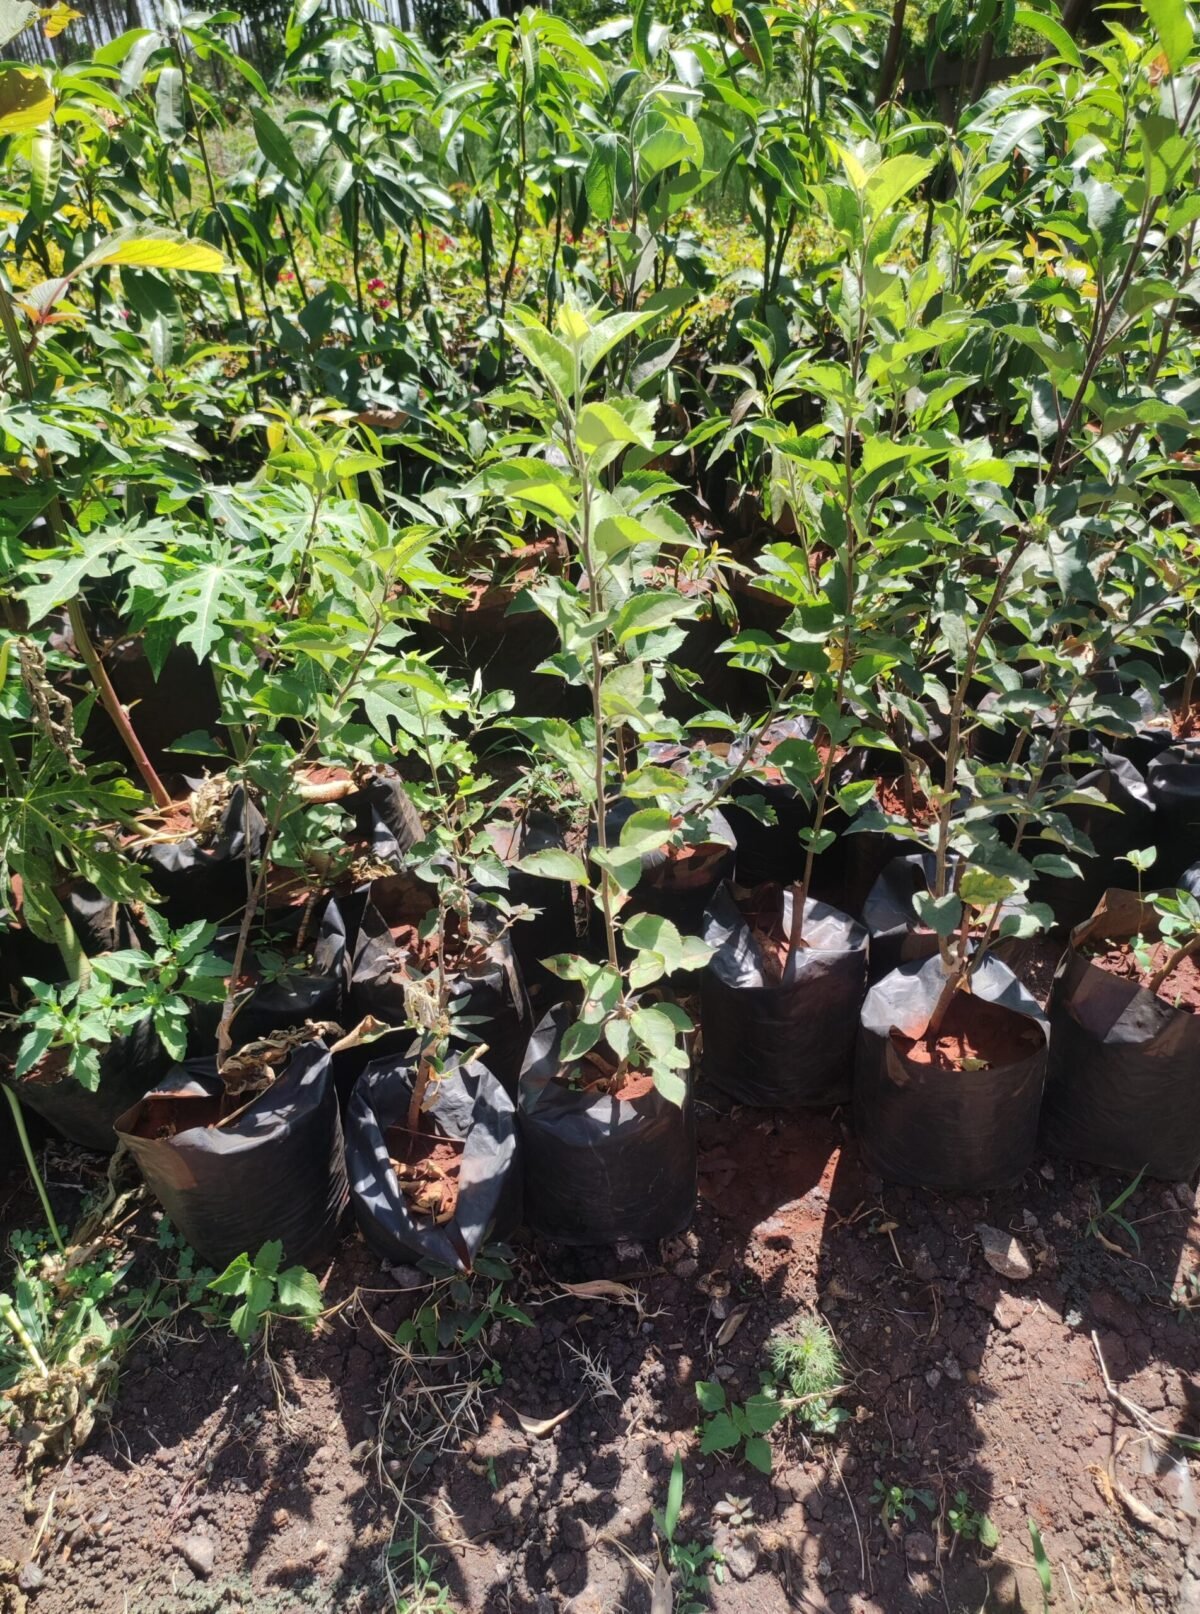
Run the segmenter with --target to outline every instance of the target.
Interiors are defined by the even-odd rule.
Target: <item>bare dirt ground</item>
[[[660,1249],[575,1252],[521,1245],[505,1294],[533,1323],[489,1322],[481,1350],[418,1363],[397,1352],[391,1336],[428,1294],[418,1273],[385,1271],[350,1234],[332,1266],[325,1294],[334,1311],[311,1337],[276,1324],[268,1365],[188,1310],[140,1342],[127,1359],[111,1421],[66,1468],[44,1475],[26,1516],[16,1447],[4,1451],[0,1557],[39,1568],[26,1578],[29,1614],[329,1611],[388,1614],[411,1577],[412,1503],[422,1520],[420,1541],[454,1607],[475,1614],[646,1614],[658,1549],[652,1511],[663,1507],[673,1453],[684,1454],[683,1541],[714,1542],[725,1558],[710,1606],[759,1614],[798,1608],[840,1614],[1044,1610],[1027,1521],[1038,1523],[1052,1572],[1054,1611],[1200,1611],[1200,1505],[1186,1451],[1145,1428],[1200,1435],[1200,1283],[1200,1251],[1192,1187],[1148,1182],[1122,1207],[1141,1244],[1096,1215],[1126,1184],[1042,1159],[1016,1189],[975,1201],[885,1188],[866,1174],[839,1117],[707,1112],[701,1116],[701,1201],[692,1232]],[[846,1357],[848,1421],[833,1440],[777,1429],[771,1477],[722,1456],[700,1456],[695,1381],[718,1378],[734,1400],[758,1390],[766,1340],[817,1307],[833,1326]],[[1030,1258],[1029,1277],[1003,1278],[984,1261],[977,1224],[1015,1233]],[[1000,1533],[994,1552],[955,1536],[948,1518],[960,1490]],[[19,1181],[0,1205],[7,1226],[34,1220]],[[164,1265],[147,1211],[137,1225],[145,1264]],[[518,1414],[536,1423],[573,1408],[548,1434],[524,1433]],[[626,1287],[593,1295],[562,1288],[598,1278]],[[1105,1388],[1097,1344],[1116,1392],[1145,1411],[1141,1422]],[[880,1491],[895,1488],[899,1507],[885,1520]],[[473,1313],[491,1287],[476,1281]]]

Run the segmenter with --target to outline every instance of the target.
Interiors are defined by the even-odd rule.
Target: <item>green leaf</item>
[[[157,128],[163,140],[170,143],[181,141],[186,133],[186,122],[184,110],[183,77],[180,68],[168,65],[160,71],[155,88],[155,104]]]
[[[916,892],[913,898],[914,908],[922,923],[940,937],[947,938],[953,935],[961,922],[963,905],[958,895],[952,892],[940,899],[935,898],[930,892]]]
[[[866,212],[877,220],[893,205],[908,195],[929,173],[933,165],[932,160],[909,154],[903,154],[886,160],[871,172],[866,182],[864,196]]]
[[[263,106],[252,107],[251,115],[256,139],[260,150],[272,166],[295,187],[300,188],[303,184],[303,171],[291,140],[286,132],[270,115]]]
[[[38,71],[3,64],[0,68],[0,136],[23,133],[37,128],[52,115],[54,108],[54,96],[43,75]]]
[[[635,1009],[630,1017],[634,1033],[655,1059],[677,1055],[678,1050],[676,1029],[669,1018],[656,1007],[640,1007]]]
[[[972,907],[982,909],[1005,901],[1019,893],[1020,885],[1009,876],[976,867],[970,867],[964,871],[958,885],[958,890],[963,902]]]
[[[700,1447],[701,1453],[706,1455],[716,1451],[729,1450],[735,1448],[740,1444],[741,1436],[730,1415],[725,1412],[719,1412],[707,1422],[703,1430]]]
[[[62,166],[62,144],[57,130],[52,126],[48,126],[35,136],[31,144],[30,159],[31,186],[30,191],[30,207],[35,216],[44,220],[52,213],[57,196]]]
[[[594,140],[585,172],[584,183],[589,209],[598,223],[605,224],[610,221],[616,205],[617,164],[618,158],[618,137],[614,133],[604,132]]]
[[[323,1305],[323,1301],[319,1282],[315,1275],[301,1266],[293,1266],[278,1275],[277,1285],[279,1309],[303,1319],[314,1320],[320,1315]]]
[[[560,1046],[560,1058],[565,1063],[572,1062],[581,1058],[598,1044],[605,1029],[603,1019],[598,1019],[591,1022],[578,1021],[569,1026],[562,1039]]]
[[[111,265],[182,271],[218,272],[226,268],[226,260],[218,249],[204,242],[187,238],[178,233],[157,226],[133,225],[111,234],[88,254],[72,275],[79,274],[95,268]]]
[[[1082,59],[1073,39],[1061,22],[1052,16],[1025,8],[1017,8],[1014,18],[1014,27],[1027,29],[1039,33],[1053,45],[1060,56],[1074,66],[1082,66]]]
[[[702,1409],[708,1413],[713,1413],[723,1410],[726,1404],[726,1393],[722,1385],[716,1381],[698,1381],[695,1386],[697,1399]]]
[[[646,590],[627,599],[618,611],[614,631],[619,644],[624,644],[633,637],[664,626],[680,618],[695,615],[696,604],[675,590]]]
[[[249,1257],[245,1252],[233,1259],[224,1271],[207,1284],[207,1288],[213,1292],[224,1295],[235,1295],[245,1293],[250,1281],[251,1270]]]
[[[664,1533],[668,1541],[673,1540],[678,1524],[682,1507],[684,1488],[683,1466],[681,1456],[677,1451],[674,1457],[668,1488],[667,1499],[663,1515]]]
[[[634,889],[641,877],[642,871],[642,860],[639,851],[622,848],[610,848],[606,850],[595,848],[590,853],[591,861],[603,870],[624,893]]]
[[[1143,8],[1153,27],[1172,73],[1177,73],[1186,61],[1193,43],[1193,32],[1185,0],[1143,0]]]
[[[254,1259],[253,1265],[256,1271],[272,1276],[277,1272],[282,1254],[282,1243],[278,1240],[268,1240],[260,1247]]]
[[[0,48],[6,45],[29,25],[37,15],[37,7],[32,0],[0,0]]]
[[[621,848],[635,850],[643,856],[660,848],[672,839],[674,832],[672,815],[663,808],[644,808],[636,811],[627,818],[620,828],[619,843]]]
[[[505,320],[504,329],[514,346],[525,356],[538,372],[564,400],[570,400],[574,393],[574,360],[570,350],[565,344],[535,321],[526,324],[513,320]]]
[[[579,857],[561,849],[552,848],[529,853],[517,860],[515,867],[523,872],[537,876],[569,882],[582,886],[589,886],[590,882],[585,865]]]
[[[746,1438],[743,1455],[750,1464],[764,1474],[768,1475],[772,1472],[773,1462],[772,1448],[768,1442],[760,1436]]]

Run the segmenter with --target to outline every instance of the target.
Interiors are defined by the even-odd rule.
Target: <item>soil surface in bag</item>
[[[350,995],[351,1017],[357,1020],[369,1015],[387,1024],[416,1026],[413,994],[431,995],[436,989],[439,949],[444,946],[452,1011],[457,1018],[471,1017],[469,1030],[472,1043],[487,1045],[487,1065],[508,1090],[514,1094],[532,1018],[509,932],[502,934],[496,913],[481,902],[474,905],[468,934],[463,934],[460,916],[448,917],[445,938],[420,936],[419,929],[436,900],[430,887],[404,874],[373,882],[365,904],[351,963]]]
[[[684,1229],[693,1217],[696,1187],[695,1113],[690,1091],[682,1108],[668,1103],[642,1074],[618,1097],[582,1086],[600,1073],[586,1062],[562,1068],[559,1047],[573,1017],[569,1006],[559,1005],[544,1017],[533,1033],[519,1083],[518,1118],[523,1158],[526,1223],[542,1236],[570,1245],[607,1245],[623,1240],[647,1244]],[[580,1087],[574,1087],[563,1077],[578,1077]]]
[[[99,1061],[100,1075],[98,1087],[91,1092],[64,1071],[65,1057],[52,1051],[21,1080],[5,1079],[25,1107],[39,1115],[68,1140],[96,1152],[113,1153],[118,1142],[114,1126],[118,1116],[164,1077],[173,1064],[148,1018],[101,1050]]]
[[[251,1099],[230,1093],[216,1073],[215,1060],[192,1060],[174,1068],[163,1083],[118,1118],[117,1132],[139,1164],[147,1184],[179,1233],[208,1263],[221,1270],[240,1252],[252,1254],[268,1239],[282,1240],[285,1264],[315,1265],[332,1247],[348,1194],[341,1124],[329,1052],[321,1042],[312,1042],[295,1049],[281,1074],[266,1091]]]
[[[1149,791],[1156,813],[1155,834],[1146,841],[1133,841],[1134,846],[1154,844],[1159,852],[1151,877],[1162,886],[1176,883],[1184,871],[1195,862],[1200,842],[1200,739],[1187,739],[1163,749],[1150,763],[1147,773]]]
[[[1048,1026],[1036,1001],[1003,963],[989,954],[974,973],[971,993],[957,995],[932,1053],[921,1041],[945,981],[939,958],[903,965],[871,988],[863,1007],[854,1083],[855,1130],[866,1159],[886,1180],[954,1192],[977,1193],[1015,1181],[1028,1166],[1034,1152],[1046,1066]]]
[[[355,1219],[368,1245],[381,1258],[401,1263],[428,1258],[453,1268],[467,1271],[485,1242],[508,1235],[520,1222],[521,1187],[514,1103],[483,1062],[470,1061],[429,1089],[417,1136],[407,1129],[415,1066],[411,1058],[394,1056],[372,1061],[362,1073],[352,1093],[345,1120],[346,1155]]]
[[[702,976],[703,1077],[740,1103],[770,1107],[831,1106],[850,1100],[858,1017],[867,984],[867,934],[863,927],[844,914],[810,898],[805,904],[804,944],[793,951],[789,940],[796,893],[769,885],[745,892],[726,883],[719,888],[704,919],[704,938],[715,950]]]
[[[246,859],[261,854],[267,825],[240,784],[234,786],[225,800],[218,781],[186,781],[192,796],[167,809],[153,821],[156,839],[137,842],[130,851],[143,864],[170,921],[176,926],[196,920],[219,921],[235,918],[244,906],[247,892]]]
[[[1149,991],[1128,943],[1140,933],[1150,940],[1156,969],[1161,963],[1154,910],[1131,892],[1110,889],[1091,918],[1075,930],[1056,974],[1048,1006],[1052,1030],[1051,1053],[1042,1122],[1042,1144],[1049,1150],[1132,1175],[1145,1168],[1148,1175],[1172,1181],[1188,1180],[1200,1166],[1200,980],[1192,959],[1169,976],[1158,993]]]

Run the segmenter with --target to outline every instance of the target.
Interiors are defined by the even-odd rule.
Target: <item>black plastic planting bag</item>
[[[1175,883],[1182,872],[1195,862],[1200,845],[1200,740],[1188,740],[1165,747],[1150,763],[1147,776],[1150,794],[1156,810],[1157,830],[1154,842],[1159,852],[1151,878],[1163,885]],[[1140,847],[1149,842],[1133,842]]]
[[[111,1153],[118,1143],[114,1127],[118,1117],[165,1076],[172,1066],[171,1060],[147,1017],[128,1034],[114,1040],[99,1055],[100,1080],[96,1090],[90,1091],[68,1074],[53,1080],[38,1080],[36,1070],[25,1077],[8,1083],[23,1105],[47,1120],[64,1138],[87,1149]]]
[[[243,785],[235,785],[212,831],[205,835],[190,835],[178,841],[135,846],[134,855],[146,866],[148,877],[158,894],[171,922],[178,925],[197,919],[217,921],[240,914],[247,897],[246,857],[257,858],[261,852],[266,834],[266,823],[252,802],[248,802]],[[197,781],[187,781],[194,789]]]
[[[371,1061],[356,1083],[345,1118],[346,1152],[352,1207],[366,1244],[381,1258],[392,1261],[433,1260],[453,1268],[468,1269],[487,1238],[507,1236],[520,1222],[521,1188],[514,1103],[483,1062],[470,1061],[436,1084],[424,1110],[425,1124],[444,1137],[462,1141],[456,1206],[451,1220],[440,1225],[413,1209],[398,1184],[391,1161],[388,1132],[406,1125],[415,1067],[410,1058],[394,1057]]]
[[[1188,1180],[1200,1166],[1200,1016],[1173,1006],[1135,981],[1112,974],[1090,962],[1084,949],[1157,934],[1156,913],[1129,891],[1108,890],[1095,913],[1072,933],[1070,944],[1059,965],[1050,996],[1051,1052],[1042,1121],[1042,1140],[1046,1149],[1131,1175],[1145,1168],[1149,1175],[1173,1181]]]
[[[696,1192],[696,1148],[694,1107],[690,1092],[682,1107],[670,1104],[654,1089],[631,1101],[574,1090],[554,1078],[561,1072],[560,1045],[573,1017],[569,1008],[561,1004],[543,1018],[532,1035],[520,1079],[518,1118],[524,1167],[525,1222],[537,1233],[566,1245],[603,1245],[623,1240],[645,1244],[680,1231],[692,1219]]]
[[[869,978],[872,984],[903,964],[935,957],[939,952],[937,934],[922,924],[916,910],[915,896],[932,891],[936,878],[936,855],[926,850],[891,858],[883,868],[863,905],[862,917],[869,936]],[[1023,897],[1013,899],[1001,905],[1001,917],[1019,913],[1025,905]],[[994,956],[1002,957],[1012,943],[1006,938],[999,938],[992,949]],[[951,867],[958,859],[952,851],[949,855]]]
[[[903,965],[872,987],[863,1006],[854,1081],[854,1123],[865,1158],[876,1172],[895,1183],[973,1194],[1010,1184],[1019,1178],[1033,1158],[1046,1068],[1048,1025],[1036,1001],[1003,963],[988,955],[972,977],[973,996],[1007,1008],[1037,1028],[1039,1047],[1008,1065],[980,1070],[946,1070],[907,1059],[891,1038],[893,1028],[910,1037],[923,1034],[945,983],[940,958]]]
[[[1063,810],[1073,825],[1087,835],[1095,849],[1095,856],[1070,854],[1080,867],[1082,877],[1040,875],[1028,891],[1028,901],[1051,905],[1059,925],[1068,930],[1093,911],[1110,879],[1112,861],[1132,849],[1155,845],[1158,817],[1147,781],[1130,760],[1102,749],[1098,765],[1078,778],[1077,785],[1097,789],[1110,807],[1087,803],[1070,804]],[[1059,849],[1048,841],[1029,841],[1022,850],[1028,858]]]
[[[148,1186],[184,1239],[209,1263],[221,1270],[242,1251],[252,1254],[267,1240],[281,1240],[286,1264],[314,1265],[332,1246],[348,1194],[341,1125],[329,1051],[318,1041],[297,1048],[285,1069],[269,1089],[236,1111],[212,1060],[193,1060],[174,1068],[162,1084],[119,1117],[116,1130],[138,1162]]]
[[[916,895],[931,892],[936,875],[936,857],[928,851],[893,858],[885,865],[868,894],[862,910],[863,922],[870,936],[870,976],[872,983],[906,963],[928,959],[938,953],[938,939],[935,932],[921,925],[914,903]]]
[[[342,803],[353,816],[357,834],[367,840],[373,857],[386,863],[398,863],[405,853],[423,839],[425,831],[419,814],[399,777],[392,769],[381,767]]]
[[[861,924],[812,898],[805,903],[805,946],[789,954],[782,982],[772,983],[764,975],[761,949],[728,883],[721,885],[705,916],[703,936],[715,951],[702,975],[703,1074],[717,1087],[740,1103],[761,1106],[831,1106],[850,1100],[858,1017],[867,983],[867,935]],[[783,892],[782,929],[790,932],[795,893]]]
[[[336,901],[330,900],[323,911],[313,949],[311,967],[282,973],[277,979],[256,984],[235,1008],[231,1023],[233,1050],[280,1031],[303,1026],[307,1020],[340,1022],[344,1004],[347,944],[345,923]]]
[[[788,784],[770,758],[774,747],[791,739],[811,739],[812,725],[808,719],[785,719],[768,726],[756,752],[756,777],[744,777],[733,786],[732,799],[722,809],[737,841],[736,864],[738,884],[749,887],[767,883],[790,885],[802,877],[807,849],[799,833],[812,825],[813,805]],[[767,808],[775,820],[769,823],[742,803],[751,800]],[[728,762],[734,768],[740,763],[745,748],[734,746],[729,749]]]
[[[470,945],[462,957],[448,959],[452,1011],[456,1017],[469,1018],[471,1043],[488,1045],[487,1065],[510,1092],[515,1092],[530,1026],[530,1015],[510,933],[501,934],[495,911],[477,902],[471,916],[471,930],[478,943]],[[409,995],[413,988],[405,973],[407,953],[397,943],[390,926],[419,924],[436,900],[429,888],[407,876],[398,875],[373,882],[366,900],[351,963],[350,996],[352,1017],[357,1021],[367,1015],[391,1025],[413,1025]]]
[[[549,813],[533,811],[517,821],[493,823],[490,834],[498,856],[509,868],[507,895],[512,905],[525,905],[537,911],[534,918],[515,924],[509,934],[524,979],[531,991],[538,985],[562,990],[559,982],[540,962],[547,957],[577,951],[579,944],[571,886],[567,881],[529,873],[511,866],[518,859],[544,850],[566,850],[565,827]]]

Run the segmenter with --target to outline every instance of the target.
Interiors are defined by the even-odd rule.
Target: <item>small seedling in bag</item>
[[[311,1330],[321,1313],[323,1304],[319,1282],[313,1273],[298,1265],[279,1272],[282,1249],[281,1241],[273,1240],[262,1245],[253,1261],[244,1253],[236,1257],[225,1270],[207,1285],[209,1290],[219,1295],[242,1298],[228,1319],[229,1328],[247,1351],[271,1318],[288,1318]]]

